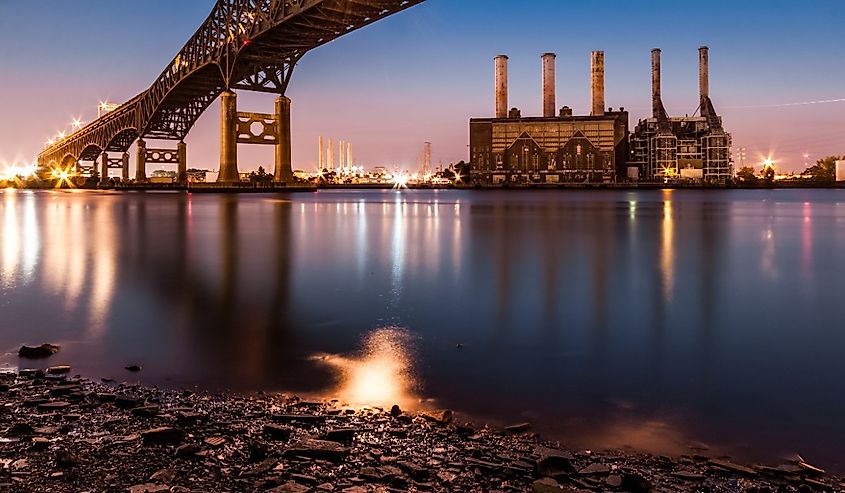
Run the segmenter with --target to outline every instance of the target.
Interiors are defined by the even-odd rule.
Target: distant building
[[[652,53],[652,98],[653,116],[639,122],[630,138],[629,180],[637,178],[646,181],[697,181],[713,183],[725,183],[733,177],[732,149],[732,136],[724,130],[721,119],[716,112],[709,95],[709,71],[708,48],[703,46],[700,50],[700,95],[699,116],[669,117],[664,108],[661,95],[660,50],[655,48]]]
[[[507,110],[507,56],[496,57],[496,118],[474,118],[470,120],[470,161],[472,182],[481,185],[502,185],[540,183],[583,182],[610,182],[625,176],[628,153],[628,113],[622,108],[618,111],[604,111],[604,52],[593,52],[592,89],[592,114],[588,116],[573,116],[571,108],[564,106],[556,115],[554,54],[543,54],[543,117],[523,117],[517,108]]]

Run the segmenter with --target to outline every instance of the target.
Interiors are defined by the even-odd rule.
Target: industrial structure
[[[604,69],[605,65],[604,53],[596,50],[592,55],[591,114],[587,116],[574,116],[570,107],[564,106],[556,113],[555,69],[556,57],[553,53],[542,54],[542,117],[523,117],[517,108],[508,109],[508,56],[500,55],[495,58],[495,118],[474,118],[470,120],[470,164],[473,183],[484,186],[575,182],[606,183],[625,176],[628,151],[628,113],[622,108],[617,111],[605,109]]]
[[[629,163],[628,178],[633,181],[637,180],[666,182],[683,181],[695,181],[722,184],[730,180],[733,175],[731,144],[731,135],[724,130],[721,118],[716,112],[709,95],[709,49],[702,46],[699,50],[699,73],[700,89],[699,108],[692,116],[669,117],[663,105],[661,90],[661,49],[652,50],[652,117],[639,121],[630,139],[631,155]]]

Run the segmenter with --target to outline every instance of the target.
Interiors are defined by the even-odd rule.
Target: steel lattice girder
[[[283,95],[287,88],[295,65],[306,52],[353,31],[418,4],[425,0],[218,0],[212,12],[199,29],[147,91],[57,143],[47,147],[38,157],[39,165],[46,166],[69,157],[77,159],[84,153],[93,154],[95,149],[124,153],[138,137],[181,141],[209,105],[226,89],[238,89],[272,93]]]

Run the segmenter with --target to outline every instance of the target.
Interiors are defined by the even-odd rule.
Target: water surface
[[[795,453],[832,468],[844,469],[840,445],[845,439],[845,297],[845,190],[781,191],[571,191],[480,192],[458,191],[339,191],[308,194],[252,196],[82,192],[0,192],[0,351],[6,367],[20,364],[14,353],[21,343],[59,342],[63,349],[49,363],[67,363],[84,376],[138,379],[149,384],[249,391],[263,389],[338,398],[351,404],[413,405],[421,399],[488,421],[510,424],[530,420],[538,430],[574,446],[598,448],[628,446],[666,453],[688,452],[689,444],[702,442],[745,459],[774,462]],[[138,377],[121,368],[135,362],[145,367]]]

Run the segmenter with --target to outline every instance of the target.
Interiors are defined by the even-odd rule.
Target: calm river
[[[455,409],[476,420],[498,424],[533,423],[535,430],[577,447],[634,447],[660,453],[687,453],[697,445],[745,459],[774,462],[794,454],[835,470],[845,468],[845,190],[800,191],[586,191],[580,192],[344,191],[291,195],[242,196],[154,193],[42,192],[0,191],[0,367],[37,366],[17,359],[16,350],[23,343],[57,342],[63,348],[48,364],[71,364],[77,374],[174,387],[284,391],[360,405],[426,406]],[[144,366],[138,375],[123,370],[130,363]]]

